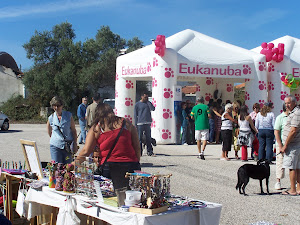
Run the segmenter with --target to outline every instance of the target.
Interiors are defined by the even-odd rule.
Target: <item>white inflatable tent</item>
[[[274,107],[273,111],[276,116],[282,112],[282,105],[284,101],[285,96],[291,94],[295,96],[299,102],[300,98],[300,89],[292,90],[288,87],[282,83],[283,78],[289,74],[291,74],[296,78],[300,78],[300,57],[299,59],[300,51],[300,39],[289,36],[285,36],[269,42],[274,44],[274,48],[278,46],[278,44],[283,43],[284,45],[284,59],[280,62],[276,62],[273,60],[265,64],[267,65],[264,67],[267,73],[268,100],[269,101],[274,103]],[[251,50],[258,53],[262,50],[261,46]]]
[[[154,43],[143,48],[117,58],[115,97],[115,111],[117,115],[127,118],[133,122],[134,108],[136,96],[136,80],[145,80],[152,81],[152,101],[156,109],[152,114],[153,121],[151,125],[152,129],[152,135],[159,144],[170,144],[178,142],[179,130],[176,124],[175,102],[181,101],[182,96],[181,91],[181,87],[177,86],[177,81],[196,81],[198,86],[196,96],[198,97],[203,96],[207,102],[212,97],[215,90],[218,89],[222,94],[223,103],[226,99],[233,100],[233,84],[246,82],[246,103],[251,109],[254,102],[263,102],[267,101],[267,81],[266,70],[260,70],[262,64],[265,65],[265,56],[218,40],[188,29],[165,39],[166,46],[165,55],[162,57],[155,53],[155,47]]]

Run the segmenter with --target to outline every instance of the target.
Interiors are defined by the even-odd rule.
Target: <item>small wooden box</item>
[[[151,215],[167,211],[168,210],[168,206],[164,206],[162,207],[161,207],[153,209],[139,208],[135,207],[131,207],[129,208],[129,212],[144,214]]]

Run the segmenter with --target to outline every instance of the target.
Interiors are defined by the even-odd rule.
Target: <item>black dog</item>
[[[141,151],[143,152],[144,149],[148,149],[147,148],[146,136],[144,132],[143,134],[142,139],[142,147]],[[156,140],[153,138],[151,138],[151,142],[152,146],[156,146]]]
[[[260,182],[261,194],[264,194],[262,186],[262,180],[266,178],[266,182],[267,192],[269,195],[269,189],[268,185],[270,173],[270,168],[269,166],[270,162],[266,160],[258,160],[257,165],[249,164],[245,164],[239,168],[237,173],[238,179],[237,186],[236,184],[236,189],[239,189],[239,193],[246,195],[245,190],[245,188],[249,181],[249,178],[258,179]],[[243,192],[243,194],[241,191],[242,188]]]

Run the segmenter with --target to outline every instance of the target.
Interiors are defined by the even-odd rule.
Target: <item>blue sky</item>
[[[33,62],[26,58],[26,53],[22,45],[30,40],[35,31],[51,30],[54,25],[67,21],[72,24],[76,34],[76,41],[84,41],[88,38],[94,38],[98,30],[103,25],[108,25],[113,32],[128,40],[136,36],[147,45],[159,34],[170,36],[185,29],[191,29],[223,41],[248,49],[255,48],[263,42],[268,42],[286,35],[300,38],[300,30],[299,26],[300,16],[300,2],[292,0],[288,1],[271,1],[267,0],[263,1],[219,0],[154,0],[150,1],[136,0],[31,0],[22,1],[18,0],[1,0],[0,13],[0,51],[6,51],[14,57],[18,65],[22,64],[22,70],[29,69]]]

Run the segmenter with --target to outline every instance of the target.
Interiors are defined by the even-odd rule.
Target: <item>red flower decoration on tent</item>
[[[277,62],[281,62],[283,60],[284,56],[284,45],[283,43],[279,43],[278,46],[278,48],[274,48],[274,44],[272,43],[268,43],[268,44],[265,42],[261,44],[262,49],[260,53],[265,55],[266,57],[266,62],[270,62],[272,60]]]
[[[156,45],[155,52],[155,53],[162,57],[164,56],[166,47],[165,40],[165,36],[163,35],[157,35],[155,42],[155,47]]]

